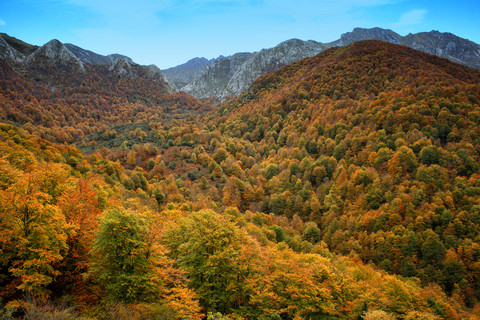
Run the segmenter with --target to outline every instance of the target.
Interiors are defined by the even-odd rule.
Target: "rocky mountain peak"
[[[113,74],[119,77],[126,79],[146,78],[153,83],[164,86],[169,93],[173,93],[178,91],[176,87],[166,78],[162,72],[156,65],[152,65],[146,66],[139,65],[126,58],[122,56],[108,64],[108,70]]]
[[[214,96],[217,97],[224,97],[234,94],[231,92],[227,91],[228,82],[245,62],[251,57],[252,53],[237,53],[232,56],[226,57],[219,57],[210,65],[205,66],[191,83],[181,89],[182,90],[198,98],[206,98]]]
[[[145,67],[145,68],[147,72],[147,76],[148,78],[153,80],[154,81],[159,81],[165,84],[166,88],[169,93],[173,93],[178,91],[178,90],[174,84],[167,79],[163,73],[156,65],[152,64]]]
[[[16,50],[8,44],[6,40],[0,35],[0,59],[6,60],[10,60],[15,62],[19,62],[23,61],[24,57],[24,55]]]
[[[58,40],[54,39],[44,45],[40,47],[25,60],[26,67],[32,67],[32,66],[45,64],[49,66],[58,67],[60,66],[65,67],[73,67],[79,70],[84,72],[85,70],[83,63],[70,51]]]
[[[451,33],[444,33],[434,30],[435,31],[425,32],[414,34],[409,34],[402,39],[402,44],[421,51],[431,54],[446,58],[452,61],[475,68],[480,69],[480,45],[466,39],[461,38]]]

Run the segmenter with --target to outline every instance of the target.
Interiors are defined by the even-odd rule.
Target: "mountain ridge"
[[[33,76],[39,79],[53,78],[48,75],[53,69],[61,73],[56,76],[68,74],[72,76],[75,72],[84,73],[86,70],[85,65],[98,66],[106,66],[109,71],[115,72],[117,76],[125,78],[133,79],[141,77],[145,77],[157,85],[165,85],[168,92],[172,93],[177,92],[177,88],[165,76],[158,67],[153,65],[147,66],[136,64],[131,58],[118,54],[111,54],[107,56],[103,56],[71,44],[64,44],[58,40],[54,39],[39,47],[30,45],[22,41],[7,35],[0,35],[0,58],[6,61],[11,61],[17,64],[16,68],[25,69]],[[29,49],[23,51],[30,54],[26,55],[12,47],[10,43],[17,43],[16,47],[25,47]],[[3,38],[10,39],[8,42]]]
[[[110,63],[121,58],[123,58],[132,63],[134,63],[132,59],[126,56],[118,54],[110,54],[106,56],[101,55],[96,53],[89,50],[84,49],[73,44],[67,43],[66,42],[65,47],[84,63],[88,63],[94,65],[105,65]]]
[[[220,61],[216,60],[210,65],[204,67],[191,82],[181,89],[200,99],[211,97],[224,102],[228,97],[237,95],[246,90],[258,76],[269,71],[275,70],[282,66],[320,53],[329,48],[347,45],[357,41],[366,40],[380,40],[396,44],[404,45],[425,52],[443,57],[453,61],[476,69],[480,69],[480,45],[469,40],[458,37],[450,33],[441,33],[437,31],[426,32],[402,36],[391,30],[379,28],[356,28],[352,31],[342,34],[339,39],[328,43],[323,43],[310,40],[306,41],[295,39],[285,41],[272,48],[265,49],[251,53],[251,57],[242,67],[238,67],[234,70],[225,71],[225,60],[220,66]],[[225,77],[227,73],[232,73],[232,77]],[[230,59],[229,56],[223,59]]]

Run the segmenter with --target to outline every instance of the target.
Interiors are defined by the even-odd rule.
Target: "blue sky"
[[[155,64],[163,69],[180,64],[194,57],[214,58],[220,55],[228,55],[238,52],[251,52],[270,47],[291,38],[329,42],[339,38],[341,34],[350,31],[355,27],[379,27],[391,29],[402,35],[418,32],[435,30],[452,33],[480,44],[480,0],[434,1],[420,0],[245,0],[33,0],[0,0],[0,31],[32,44],[41,45],[54,38],[66,43],[72,43],[101,54],[119,53],[124,54],[141,64]]]

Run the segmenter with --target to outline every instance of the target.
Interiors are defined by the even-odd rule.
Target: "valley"
[[[355,31],[342,37],[342,45],[315,44],[321,52],[308,49],[294,59],[268,63],[253,54],[224,58],[250,76],[248,87],[221,97],[208,94],[203,101],[177,89],[156,66],[140,66],[124,56],[74,52],[57,40],[35,48],[4,40],[0,72],[0,250],[0,316],[9,319],[28,315],[46,317],[56,314],[69,319],[474,319],[480,317],[480,71],[397,43],[416,36],[401,38],[382,31],[392,42],[355,38]],[[198,76],[185,75],[194,83],[217,67],[221,60],[193,62]],[[243,64],[253,58],[268,67],[257,74]],[[218,83],[228,83],[232,72],[224,69]]]

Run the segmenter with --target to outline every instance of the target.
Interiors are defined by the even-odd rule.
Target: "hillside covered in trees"
[[[365,41],[329,50],[260,77],[245,94],[216,107],[182,93],[170,94],[161,87],[151,88],[147,79],[113,77],[103,65],[84,73],[72,73],[58,79],[51,70],[21,70],[12,63],[1,63],[0,92],[0,166],[0,300],[4,317],[45,317],[118,319],[332,319],[475,319],[480,317],[480,72],[406,47],[375,41]]]

